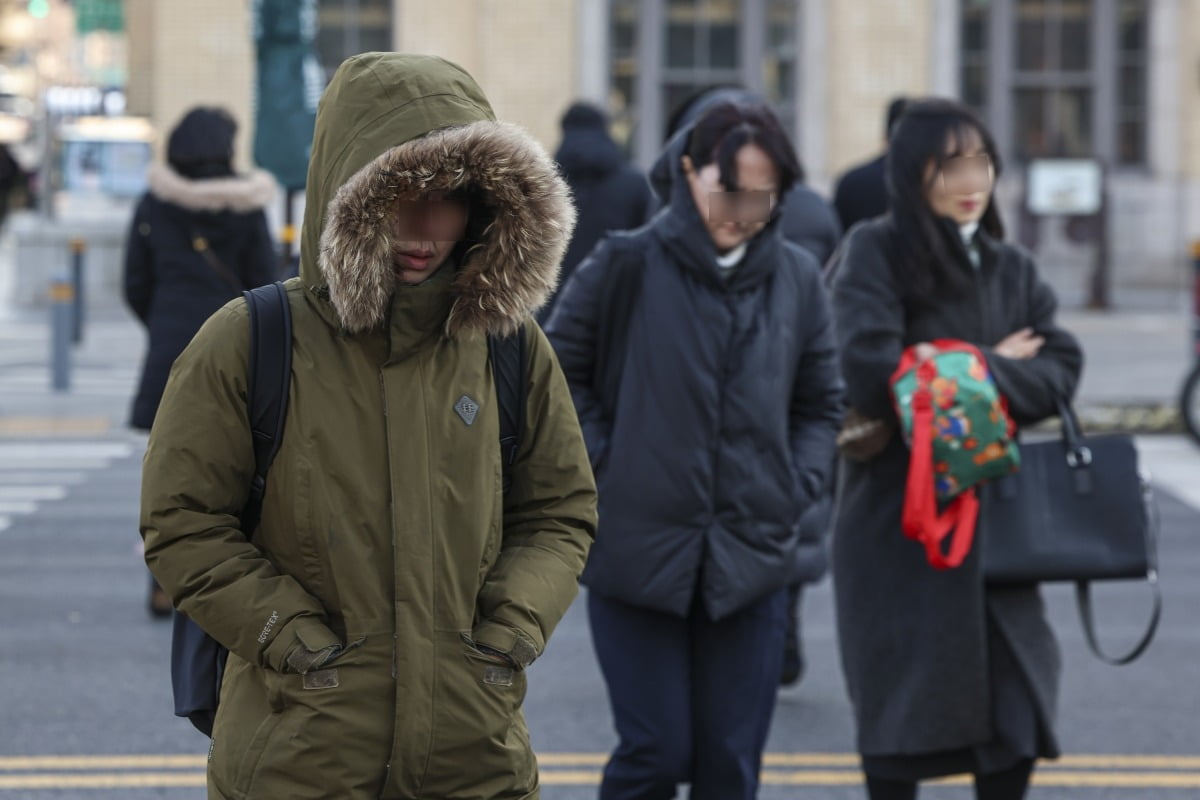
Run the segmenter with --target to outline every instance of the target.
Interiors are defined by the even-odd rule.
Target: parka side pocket
[[[281,684],[283,675],[238,661],[237,668],[226,673],[226,689],[222,693],[222,701],[211,747],[209,771],[213,782],[225,793],[234,797],[250,796],[254,776],[286,711],[287,705]]]

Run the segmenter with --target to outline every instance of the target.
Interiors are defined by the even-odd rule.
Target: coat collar
[[[255,170],[247,175],[197,180],[190,179],[180,175],[167,165],[154,164],[148,174],[149,191],[158,199],[192,211],[207,212],[233,211],[239,213],[248,213],[264,209],[275,198],[276,188],[274,179],[265,171]]]

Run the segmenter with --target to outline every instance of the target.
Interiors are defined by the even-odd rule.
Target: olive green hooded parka
[[[287,283],[294,324],[290,407],[280,451],[269,474],[261,524],[250,539],[237,522],[255,466],[245,400],[250,330],[244,300],[233,301],[210,319],[175,365],[145,455],[141,523],[147,562],[176,605],[231,651],[213,736],[208,777],[211,798],[377,798],[459,800],[538,797],[537,771],[520,708],[525,690],[524,667],[537,657],[573,598],[596,524],[595,489],[572,401],[551,349],[530,315],[551,290],[575,217],[566,189],[544,151],[519,129],[498,122],[473,78],[453,64],[431,57],[365,53],[342,64],[320,102],[310,167],[300,277]],[[466,188],[483,203],[488,222],[467,255],[420,286],[398,285],[390,253],[389,209],[401,198]],[[524,328],[528,343],[527,420],[510,491],[503,495],[498,416],[485,335]],[[306,656],[333,646],[334,659],[300,675]],[[480,408],[470,422],[454,409],[465,395]]]

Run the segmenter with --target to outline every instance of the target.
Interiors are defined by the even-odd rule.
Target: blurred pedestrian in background
[[[781,203],[779,228],[783,237],[811,253],[820,265],[824,265],[834,253],[841,237],[842,230],[832,206],[814,190],[805,184],[802,178],[795,182]],[[806,667],[801,629],[802,619],[801,610],[805,580],[789,586],[788,619],[783,657],[784,665],[780,680],[781,685],[790,686],[800,682]],[[689,99],[676,110],[668,124],[670,137],[681,128],[691,124],[707,109],[719,102],[748,103],[763,103],[762,99],[750,92],[737,86],[725,86],[704,91]],[[812,535],[826,537],[832,507],[832,487],[819,499],[820,511],[809,516],[808,523],[813,526]],[[823,572],[810,575],[809,582],[822,577]]]
[[[564,285],[576,267],[606,233],[636,228],[648,221],[654,209],[654,199],[647,179],[640,171],[627,163],[618,146],[609,133],[607,118],[601,110],[587,103],[575,103],[567,110],[561,119],[562,139],[555,158],[571,190],[578,214],[578,221],[560,268],[559,286]],[[539,320],[544,322],[550,317],[557,292],[539,313]]]
[[[719,102],[672,138],[650,176],[665,208],[641,231],[607,236],[569,280],[547,329],[572,389],[597,478],[603,523],[584,573],[593,641],[608,690],[620,742],[605,769],[599,797],[607,800],[674,796],[677,783],[690,783],[694,800],[747,800],[756,796],[760,764],[782,668],[789,584],[824,571],[823,543],[804,536],[806,521],[828,481],[842,408],[829,304],[815,258],[781,237],[781,203],[802,173],[784,129],[766,106]]]
[[[14,191],[24,183],[25,174],[7,144],[0,144],[0,226],[1,228],[8,215]]]
[[[885,183],[885,164],[888,138],[910,100],[898,96],[889,103],[885,118],[884,152],[870,161],[848,170],[837,181],[834,197],[834,204],[843,231],[848,232],[853,225],[860,221],[881,216],[888,211],[888,192]]]
[[[860,225],[848,237],[834,289],[836,323],[850,407],[883,430],[874,447],[844,460],[834,543],[834,583],[842,663],[856,718],[858,743],[871,800],[913,800],[919,780],[956,773],[973,773],[979,800],[1016,800],[1024,796],[1036,758],[1058,756],[1054,725],[1060,666],[1058,649],[1037,586],[985,586],[977,546],[958,569],[934,570],[926,562],[924,550],[900,531],[910,452],[899,433],[889,382],[905,348],[947,337],[978,345],[1017,425],[1031,425],[1056,414],[1058,398],[1070,399],[1079,379],[1082,357],[1077,341],[1055,323],[1056,300],[1027,253],[1007,243],[993,193],[1000,165],[992,135],[969,109],[949,100],[911,103],[892,134],[887,164],[892,213]]]
[[[149,189],[137,206],[127,240],[124,268],[124,294],[127,304],[147,329],[148,346],[132,407],[131,426],[147,432],[153,424],[172,364],[207,318],[242,291],[274,281],[276,260],[264,210],[275,194],[275,182],[262,170],[239,176],[233,169],[236,122],[224,109],[201,107],[190,110],[169,135],[165,165],[154,165],[149,173]],[[152,615],[166,617],[172,612],[169,599],[153,582],[148,606]]]

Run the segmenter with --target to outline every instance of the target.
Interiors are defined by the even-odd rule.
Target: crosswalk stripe
[[[0,502],[7,501],[38,500],[59,500],[65,498],[67,493],[65,487],[56,485],[32,485],[10,486],[0,485]]]
[[[72,442],[55,441],[40,443],[23,443],[0,444],[0,464],[11,465],[8,459],[31,461],[73,458],[123,458],[133,453],[133,447],[129,443],[119,442],[90,442],[86,441]]]
[[[27,470],[15,470],[0,468],[0,486],[16,486],[45,483],[68,486],[77,485],[84,482],[87,478],[85,471],[43,471],[31,472]]]
[[[88,439],[33,439],[0,444],[0,532],[13,528],[17,517],[35,514],[48,503],[65,500],[68,496],[70,487],[85,483],[89,473],[108,468],[114,461],[134,455],[134,446],[129,442]]]

